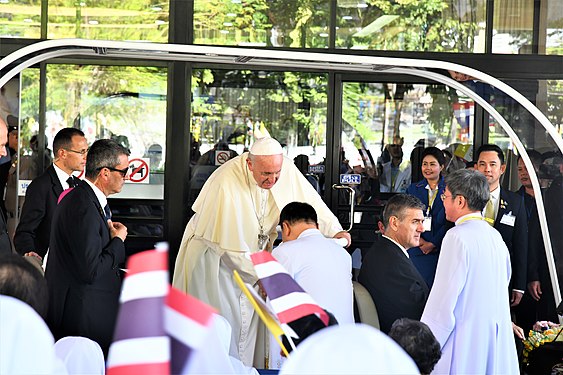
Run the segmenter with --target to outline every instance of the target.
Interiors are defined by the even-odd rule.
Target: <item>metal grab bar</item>
[[[347,185],[332,184],[332,189],[336,190],[341,189],[348,190],[350,199],[350,225],[348,229],[345,231],[349,232],[352,229],[354,221],[354,217],[355,195],[355,190],[351,187]]]

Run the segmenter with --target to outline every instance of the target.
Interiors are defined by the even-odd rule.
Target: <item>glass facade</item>
[[[0,38],[40,38],[41,34],[41,6],[39,2],[28,0],[2,0],[0,3]]]
[[[101,138],[113,138],[130,150],[131,158],[139,161],[134,167],[144,166],[128,182],[121,193],[115,197],[163,199],[163,186],[166,110],[166,69],[146,67],[125,67],[86,65],[58,65],[50,64],[47,68],[47,105],[45,133],[50,146],[55,135],[61,128],[74,126],[82,129],[89,143]]]
[[[48,1],[48,24],[47,39],[70,38],[99,39],[163,42],[168,42],[168,26],[169,6],[167,2],[157,2],[149,0],[136,0],[123,2],[107,1],[88,1],[61,0],[57,1]]]
[[[461,52],[480,53],[485,52],[486,0],[451,1],[438,1],[434,0],[420,1],[375,2],[360,0],[337,0],[337,15],[336,48],[405,51]]]
[[[193,108],[191,122],[192,150],[190,169],[190,200],[194,200],[210,174],[228,160],[248,150],[256,138],[271,136],[279,140],[285,148],[286,156],[294,160],[303,173],[320,194],[324,194],[324,164],[326,157],[326,134],[327,76],[323,74],[288,72],[196,69],[193,74],[192,81]]]
[[[307,70],[295,65],[284,68],[231,65],[209,65],[199,62],[170,62],[172,69],[151,66],[152,62],[98,56],[84,60],[70,55],[62,60],[50,61],[23,71],[15,85],[20,96],[16,117],[19,124],[19,147],[22,163],[40,151],[49,156],[54,134],[63,127],[76,126],[85,131],[89,143],[100,137],[115,138],[131,149],[136,175],[112,204],[117,215],[128,220],[131,236],[139,238],[138,249],[148,248],[144,237],[169,239],[172,248],[177,250],[193,201],[209,175],[228,159],[244,152],[258,135],[272,135],[284,143],[285,151],[344,224],[356,224],[352,237],[368,244],[373,238],[376,215],[391,194],[405,189],[407,183],[421,180],[418,153],[422,147],[435,146],[447,152],[446,172],[462,167],[473,158],[473,148],[488,142],[498,144],[507,153],[508,167],[503,183],[511,190],[518,190],[521,183],[517,175],[517,151],[505,131],[471,100],[449,87],[423,79],[373,72],[363,74]],[[550,119],[559,135],[563,134],[563,64],[557,65],[563,52],[563,2],[556,0],[207,0],[161,2],[153,0],[107,1],[0,0],[0,50],[4,56],[13,49],[46,39],[79,38],[281,49],[446,60],[480,69],[502,79],[524,95]],[[563,173],[563,160],[553,141],[525,109],[499,91],[468,77],[463,83],[481,95],[504,116],[527,148],[542,153],[541,182],[547,190]],[[385,181],[384,166],[395,158],[409,167],[405,182]],[[340,175],[359,175],[353,203],[346,193],[331,188],[340,183]],[[46,135],[46,150],[33,143],[33,136]],[[551,217],[549,225],[560,228],[561,218]],[[350,215],[350,202],[357,206],[355,215]],[[51,161],[42,158],[43,167]]]
[[[266,47],[318,48],[327,48],[329,44],[329,0],[281,0],[277,1],[259,0],[194,0],[194,44]]]

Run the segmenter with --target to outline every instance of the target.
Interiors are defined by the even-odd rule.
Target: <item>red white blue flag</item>
[[[196,299],[170,287],[168,279],[168,251],[153,250],[139,253],[130,257],[128,261],[128,269],[123,285],[120,299],[121,305],[114,334],[114,341],[110,347],[107,362],[107,375],[157,374],[184,373],[191,353],[199,347],[208,330],[214,309]]]
[[[262,286],[269,298],[272,308],[277,315],[281,324],[289,323],[307,315],[316,314],[326,326],[328,324],[329,318],[327,314],[312,298],[309,294],[305,292],[278,261],[268,251],[261,251],[250,255],[252,261],[257,275],[260,280]]]

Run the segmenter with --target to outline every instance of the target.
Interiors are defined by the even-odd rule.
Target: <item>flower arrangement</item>
[[[523,359],[525,363],[527,363],[530,352],[535,349],[546,343],[557,341],[563,342],[563,335],[559,335],[563,330],[563,326],[558,325],[550,322],[538,322],[534,325],[534,329],[529,332],[528,338],[523,341],[524,346],[523,355]]]

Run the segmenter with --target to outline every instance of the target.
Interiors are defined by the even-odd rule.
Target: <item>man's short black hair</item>
[[[89,150],[86,163],[85,174],[88,179],[94,180],[97,176],[102,168],[115,168],[120,162],[120,156],[123,155],[129,156],[130,154],[129,150],[114,140],[110,139],[99,139],[93,143]]]
[[[30,263],[21,256],[14,254],[5,254],[0,256],[0,294],[13,297],[26,303],[32,307],[42,318],[46,319],[48,304],[48,292],[46,280],[40,272]]]
[[[296,347],[303,341],[308,337],[313,334],[320,330],[333,325],[338,325],[337,321],[333,314],[326,310],[323,310],[328,314],[329,318],[328,325],[325,326],[321,319],[315,314],[308,315],[298,319],[288,324],[295,332],[299,337],[298,339],[292,338],[293,343]],[[291,354],[292,348],[287,338],[284,334],[282,337],[282,343],[289,353]]]
[[[55,155],[57,155],[58,150],[62,148],[70,148],[72,145],[72,137],[77,136],[84,137],[84,133],[79,129],[75,128],[63,128],[56,134],[53,143],[53,151]]]
[[[300,202],[291,202],[285,206],[282,210],[280,214],[280,224],[287,221],[290,226],[298,222],[304,222],[314,224],[318,224],[317,215],[315,209],[310,205],[306,203]]]
[[[393,339],[409,354],[416,364],[421,374],[430,374],[441,357],[441,348],[439,343],[428,326],[422,322],[406,318],[402,318],[396,320],[392,325],[388,335]]]
[[[477,149],[475,160],[478,161],[481,153],[484,152],[488,152],[493,151],[491,152],[496,152],[502,165],[506,164],[505,163],[505,157],[503,152],[499,146],[495,144],[485,144],[481,146]]]

